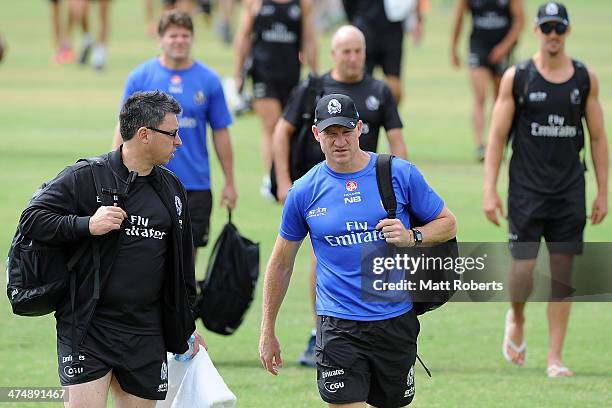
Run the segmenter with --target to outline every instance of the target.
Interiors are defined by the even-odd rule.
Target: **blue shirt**
[[[363,321],[386,319],[401,315],[413,307],[409,300],[397,302],[367,302],[361,299],[361,259],[363,247],[369,242],[384,241],[383,233],[375,230],[376,223],[388,216],[382,204],[377,185],[375,165],[377,155],[370,152],[370,159],[366,168],[354,173],[337,173],[330,169],[325,161],[317,165],[295,183],[290,190],[285,204],[279,234],[289,241],[300,241],[309,233],[317,260],[316,297],[316,314]],[[410,227],[408,210],[424,223],[436,218],[444,207],[444,202],[429,186],[422,175],[413,164],[397,158],[392,161],[392,182],[397,202],[397,216],[406,228]]]
[[[232,120],[226,104],[221,82],[217,74],[202,63],[195,61],[191,67],[179,70],[172,70],[162,66],[157,57],[142,64],[133,70],[128,77],[123,97],[123,103],[133,92],[160,90],[173,96],[181,104],[182,112],[178,117],[179,125],[179,134],[183,143],[177,150],[173,159],[166,166],[177,175],[187,190],[209,190],[211,184],[208,152],[207,148],[206,127],[208,122],[213,130],[226,128],[231,124]]]

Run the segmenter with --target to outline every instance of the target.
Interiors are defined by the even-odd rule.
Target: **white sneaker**
[[[262,183],[260,187],[260,195],[270,201],[274,201],[276,199],[275,198],[271,191],[271,181],[269,175],[265,175],[262,180]]]
[[[101,44],[96,44],[93,49],[92,53],[91,62],[92,60],[92,65],[96,70],[100,71],[105,69],[106,63],[106,47]]]

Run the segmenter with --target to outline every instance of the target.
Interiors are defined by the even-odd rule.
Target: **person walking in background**
[[[385,129],[391,153],[402,159],[407,159],[407,151],[402,130],[402,123],[390,89],[384,82],[373,78],[364,71],[366,50],[364,37],[361,31],[354,26],[344,25],[336,31],[331,42],[331,56],[334,64],[331,71],[323,75],[320,80],[323,94],[341,93],[353,98],[363,124],[359,141],[360,149],[376,153],[381,126]],[[277,183],[277,199],[283,204],[292,184],[289,165],[289,148],[296,131],[302,124],[301,102],[306,91],[305,81],[296,89],[287,105],[282,118],[280,118],[274,132],[273,145],[275,172]],[[314,367],[314,344],[316,331],[313,329],[306,348],[299,360],[300,364]],[[316,318],[315,310],[316,260],[313,255],[309,281],[312,309],[315,322]],[[308,159],[308,162],[316,163],[321,160]]]
[[[591,208],[591,224],[600,224],[608,213],[608,146],[599,94],[599,84],[595,73],[566,54],[565,45],[571,30],[570,20],[566,8],[558,2],[549,2],[539,7],[534,30],[539,40],[539,51],[529,60],[507,70],[502,79],[499,96],[494,107],[488,148],[485,158],[484,211],[489,221],[499,226],[498,212],[503,216],[503,206],[496,187],[504,147],[511,131],[512,155],[509,167],[508,211],[509,239],[513,260],[509,277],[511,307],[506,316],[506,324],[502,352],[507,361],[523,366],[527,357],[524,327],[526,301],[533,288],[533,276],[540,240],[544,237],[550,254],[551,296],[547,312],[549,327],[549,347],[546,372],[549,377],[570,377],[574,373],[562,363],[562,350],[568,323],[571,305],[563,288],[571,287],[571,274],[573,257],[582,253],[583,232],[586,221],[584,163],[581,154],[584,147],[583,117],[589,131],[591,155],[597,183],[597,194]]]
[[[524,25],[524,16],[522,0],[458,0],[455,10],[451,41],[451,59],[453,66],[458,68],[461,64],[457,49],[465,14],[469,11],[472,17],[472,30],[470,36],[468,61],[470,80],[473,94],[472,123],[474,133],[475,151],[475,159],[480,162],[484,161],[485,145],[484,134],[486,124],[485,113],[488,87],[492,87],[493,102],[497,96],[500,81],[504,72],[511,64],[512,51],[518,40]]]
[[[158,28],[160,40],[161,55],[145,62],[131,72],[126,83],[123,97],[125,101],[133,92],[151,90],[161,90],[175,96],[182,108],[179,123],[181,133],[182,147],[168,164],[168,168],[177,174],[186,189],[190,207],[195,248],[204,246],[208,243],[209,226],[212,204],[209,158],[207,147],[207,124],[212,128],[212,140],[224,174],[225,181],[221,196],[221,205],[235,208],[237,197],[234,183],[233,154],[228,127],[231,123],[231,118],[226,104],[222,86],[218,75],[205,65],[191,57],[193,41],[193,25],[191,17],[186,13],[178,11],[169,11],[162,15]],[[118,126],[113,141],[113,148],[118,149],[122,141]]]
[[[242,74],[247,57],[253,60],[249,71],[253,82],[253,108],[261,120],[263,135],[261,150],[265,175],[262,183],[261,194],[267,197],[271,196],[269,174],[272,163],[272,137],[274,129],[292,90],[300,80],[301,54],[312,72],[317,72],[317,51],[312,13],[312,0],[244,0],[240,28],[235,41],[236,56],[235,61],[235,82],[239,95],[243,86],[244,75]]]

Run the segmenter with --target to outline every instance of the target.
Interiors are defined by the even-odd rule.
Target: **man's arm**
[[[290,141],[296,129],[292,124],[282,117],[277,121],[273,135],[272,152],[277,185],[277,198],[280,203],[284,203],[292,183],[290,175],[289,161],[290,153]]]
[[[234,45],[236,58],[235,56],[234,78],[236,82],[236,86],[238,90],[242,90],[243,82],[242,72],[245,61],[251,50],[251,37],[256,14],[254,9],[258,0],[245,0],[243,3],[243,8],[242,15],[240,19],[239,30],[235,38]]]
[[[396,128],[394,129],[390,129],[386,131],[387,138],[389,143],[390,153],[397,157],[407,160],[407,151],[403,136],[402,129],[400,128]]]
[[[443,243],[456,236],[457,229],[455,215],[445,206],[435,219],[424,225],[418,227],[423,236],[423,244]],[[387,218],[379,222],[375,228],[383,231],[387,243],[393,244],[399,247],[410,247],[415,245],[415,241],[414,236],[411,230],[406,228],[398,218],[392,219]]]
[[[594,167],[597,184],[597,195],[592,205],[591,220],[593,225],[599,224],[604,219],[608,212],[608,151],[607,135],[605,131],[603,111],[598,97],[599,93],[599,85],[598,80],[594,72],[589,71],[590,83],[590,89],[585,108],[586,120],[589,132],[592,162]]]
[[[306,62],[310,68],[311,73],[315,73],[318,71],[317,46],[313,18],[313,5],[311,0],[302,0],[302,12],[303,16],[302,21],[302,29],[303,39],[302,48]]]
[[[111,150],[117,150],[119,147],[123,142],[123,140],[120,133],[120,127],[119,123],[117,123],[113,136],[112,147],[111,145]]]
[[[451,59],[453,66],[458,67],[460,66],[460,59],[457,53],[457,47],[462,27],[463,19],[465,13],[467,9],[467,0],[458,0],[455,9],[454,13],[452,33],[451,42]]]
[[[233,162],[233,154],[229,132],[227,128],[222,128],[220,129],[213,130],[213,141],[216,153],[221,165],[225,180],[221,200],[221,206],[228,206],[233,209],[236,205],[237,195],[234,183]]]
[[[277,367],[282,367],[282,363],[280,345],[276,337],[275,330],[275,325],[279,310],[288,288],[295,260],[301,241],[289,241],[278,235],[269,261],[264,279],[263,298],[263,314],[261,328],[259,347],[260,357],[263,367],[273,375],[277,375],[278,371]]]
[[[515,111],[515,104],[512,92],[512,88],[515,72],[515,67],[511,67],[506,71],[501,80],[499,94],[494,106],[492,116],[489,135],[489,140],[485,156],[484,169],[484,200],[483,209],[488,220],[498,226],[500,225],[497,215],[498,209],[502,217],[504,214],[503,205],[497,192],[496,187],[498,177],[504,149],[512,123]]]
[[[511,28],[504,38],[492,49],[489,55],[489,60],[492,64],[496,64],[502,61],[510,52],[512,48],[516,43],[524,26],[524,12],[522,2],[522,0],[510,0],[509,6],[512,17],[512,24]]]

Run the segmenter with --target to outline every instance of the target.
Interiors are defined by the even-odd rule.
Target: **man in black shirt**
[[[167,371],[166,351],[184,353],[191,333],[195,336],[195,352],[204,341],[196,332],[192,309],[195,298],[195,278],[190,220],[185,190],[176,176],[161,166],[167,163],[181,144],[177,119],[181,109],[177,101],[169,95],[156,91],[135,93],[127,99],[120,113],[120,130],[124,143],[115,151],[97,158],[112,174],[117,188],[111,195],[116,205],[102,205],[104,197],[97,197],[90,167],[81,162],[67,168],[36,196],[22,215],[20,226],[25,235],[43,242],[64,243],[68,250],[74,250],[85,241],[97,242],[99,249],[99,275],[92,272],[92,264],[87,262],[77,265],[76,307],[72,307],[68,299],[59,305],[56,313],[58,362],[61,384],[69,389],[67,407],[106,407],[108,391],[112,390],[115,407],[154,407],[157,400],[165,399],[167,388]],[[102,186],[102,194],[115,186]]]
[[[549,248],[552,283],[548,312],[549,328],[548,377],[570,376],[574,374],[562,362],[562,349],[569,317],[570,303],[562,300],[568,296],[558,290],[570,286],[573,255],[581,254],[584,228],[586,222],[584,166],[580,158],[580,152],[584,145],[582,118],[586,118],[590,138],[591,154],[597,182],[597,195],[592,205],[591,220],[592,225],[600,224],[607,214],[608,148],[601,105],[598,99],[599,87],[596,75],[579,62],[571,59],[564,51],[565,42],[570,32],[569,18],[563,4],[550,2],[539,7],[535,30],[541,47],[532,60],[506,71],[502,79],[499,96],[494,107],[488,148],[485,160],[484,213],[493,224],[499,225],[497,212],[503,215],[503,206],[496,190],[496,184],[503,152],[508,135],[512,131],[513,154],[510,163],[510,175],[508,201],[509,242],[514,260],[509,278],[512,307],[507,313],[503,352],[505,359],[521,366],[527,357],[524,339],[524,306],[533,286],[533,275],[540,238],[544,237]],[[527,88],[514,84],[520,77]]]
[[[362,150],[375,152],[377,149],[380,126],[385,128],[391,153],[406,160],[407,154],[402,131],[402,123],[392,93],[387,85],[364,72],[365,54],[365,39],[360,30],[353,26],[346,25],[338,29],[331,40],[331,52],[334,65],[331,71],[322,76],[323,94],[339,93],[347,95],[353,99],[363,124],[360,146]],[[301,84],[293,93],[281,118],[276,125],[273,140],[273,153],[277,182],[277,198],[282,203],[286,199],[288,191],[292,184],[289,169],[289,152],[290,140],[302,118],[301,106],[300,102],[306,85]],[[313,333],[306,355],[299,361],[306,365],[314,366],[314,335]],[[314,257],[310,276],[311,299],[314,313],[315,289]]]

